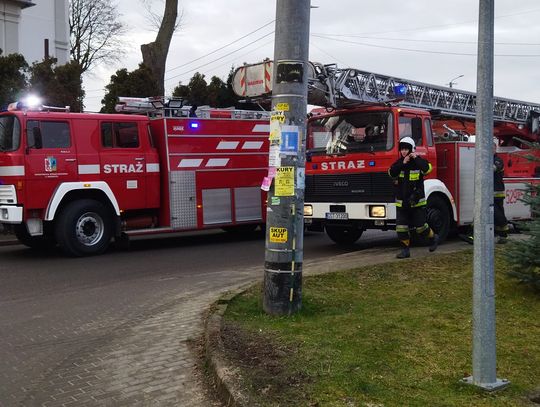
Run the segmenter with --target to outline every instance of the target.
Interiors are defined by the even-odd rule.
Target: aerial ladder
[[[351,108],[363,104],[395,103],[404,106],[424,109],[439,117],[460,118],[467,120],[474,120],[476,113],[476,93],[415,81],[349,68],[342,69],[335,64],[325,64],[310,62],[308,66],[308,103],[324,107],[328,109]],[[258,100],[268,99],[272,89],[271,82],[273,63],[269,59],[260,63],[238,67],[233,76],[233,89],[237,95],[250,99]],[[493,122],[510,123],[529,127],[529,135],[536,135],[533,141],[539,136],[540,105],[517,100],[495,97],[493,101]]]

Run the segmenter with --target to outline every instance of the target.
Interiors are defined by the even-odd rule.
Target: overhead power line
[[[340,34],[318,33],[312,33],[313,36],[330,37],[347,37],[367,39],[380,40],[390,41],[411,42],[437,43],[458,44],[472,44],[476,45],[478,41],[460,41],[438,40],[411,39],[399,38],[378,37],[374,36],[370,36],[355,34]],[[526,43],[504,42],[496,42],[495,45],[501,45],[524,46],[540,46],[540,43]]]
[[[168,81],[178,77],[197,70],[198,69],[206,66],[212,63],[222,59],[239,51],[254,43],[255,43],[269,36],[270,35],[274,34],[274,31],[272,31],[241,47],[234,50],[222,56],[204,64],[198,66],[182,73],[172,76],[164,80]]]
[[[344,40],[334,38],[320,35],[312,35],[315,37],[329,40],[333,41],[346,43],[363,46],[384,49],[388,49],[401,51],[422,53],[431,54],[453,55],[462,56],[476,56],[476,53],[466,53],[452,52],[438,51],[415,49],[410,49],[406,48],[385,46],[366,43]],[[540,57],[540,54],[494,54],[494,56],[501,57]]]
[[[185,63],[177,66],[166,71],[166,73],[167,73],[180,68],[191,64],[202,59],[222,50],[239,41],[257,32],[271,24],[275,22],[275,20],[271,21],[243,36],[238,38],[235,40],[208,53],[202,56]]]

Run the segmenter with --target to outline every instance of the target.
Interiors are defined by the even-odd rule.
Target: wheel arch
[[[424,185],[426,198],[427,202],[431,196],[439,196],[446,202],[449,207],[452,217],[453,222],[456,223],[457,221],[457,209],[453,198],[451,193],[446,187],[442,181],[435,179],[429,179],[424,181]]]
[[[97,182],[74,182],[62,183],[57,187],[52,196],[47,207],[44,221],[53,221],[56,215],[66,204],[79,199],[93,199],[104,204],[118,217],[120,216],[120,211],[118,203],[112,191],[106,182],[101,181]]]

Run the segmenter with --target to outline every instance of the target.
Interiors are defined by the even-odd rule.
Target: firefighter
[[[400,140],[399,144],[400,158],[393,163],[387,172],[394,181],[396,200],[397,213],[396,220],[396,231],[402,248],[396,257],[401,259],[410,257],[410,235],[409,231],[410,227],[414,228],[417,235],[424,237],[429,239],[429,251],[432,252],[436,250],[438,245],[438,237],[429,226],[426,221],[426,200],[424,190],[424,184],[423,177],[431,172],[432,166],[427,160],[419,156],[415,152],[415,141],[410,137],[405,137]]]
[[[497,139],[493,139],[493,163],[494,185],[494,224],[495,226],[494,231],[496,236],[498,236],[497,243],[502,244],[508,243],[507,242],[509,228],[504,209],[505,187],[503,179],[504,175],[504,161],[498,156],[496,152],[498,144]],[[471,244],[474,243],[472,227],[468,235],[460,235],[461,239]]]
[[[497,146],[497,140],[494,138],[493,151],[493,156],[494,162],[493,166],[494,176],[494,215],[495,233],[498,237],[497,243],[502,244],[507,242],[509,228],[504,209],[505,187],[503,180],[504,172],[504,161],[496,154]]]

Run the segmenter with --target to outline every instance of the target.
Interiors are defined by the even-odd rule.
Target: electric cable
[[[197,61],[198,61],[223,49],[249,36],[275,22],[275,20],[273,20],[269,22],[260,27],[253,31],[227,44],[208,53],[202,56],[185,63],[177,66],[166,71],[166,73],[167,73],[185,66]]]

